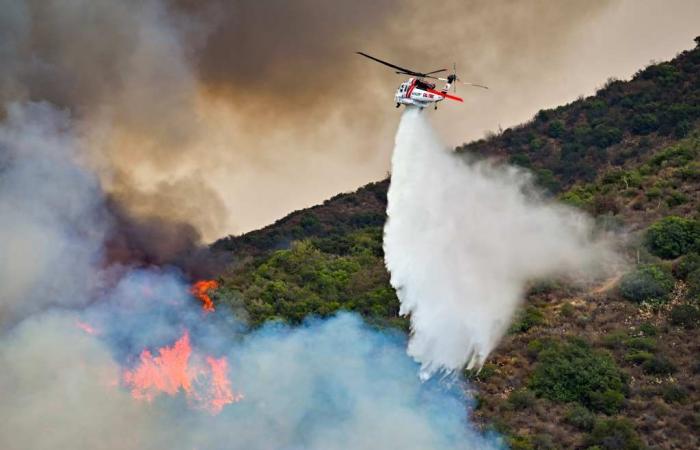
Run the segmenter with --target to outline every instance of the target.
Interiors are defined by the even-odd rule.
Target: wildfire
[[[82,330],[88,334],[93,335],[97,335],[100,333],[99,332],[96,328],[89,324],[85,322],[78,320],[76,320],[75,325]]]
[[[218,414],[225,405],[241,400],[244,396],[233,393],[228,376],[228,364],[226,359],[207,356],[203,358],[192,350],[189,333],[185,332],[173,345],[160,348],[156,357],[148,350],[141,351],[139,365],[132,370],[126,370],[123,374],[123,382],[129,387],[134,398],[151,402],[157,395],[164,393],[173,396],[177,395],[180,391],[184,392],[188,400],[195,407],[206,410],[213,414]]]
[[[202,280],[197,282],[192,285],[191,290],[192,295],[198,299],[202,304],[202,308],[207,312],[212,312],[215,310],[213,302],[209,295],[209,292],[218,288],[219,284],[216,280]]]

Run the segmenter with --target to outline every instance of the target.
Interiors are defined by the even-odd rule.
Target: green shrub
[[[622,392],[626,387],[626,382],[623,374],[612,359],[607,353],[593,350],[588,344],[580,340],[571,340],[564,343],[554,343],[539,353],[538,362],[529,383],[529,387],[537,394],[554,401],[569,402],[576,401],[595,409],[602,407],[600,400],[600,395],[610,395],[607,391]]]
[[[564,303],[561,307],[560,312],[563,317],[569,318],[573,317],[576,312],[575,308],[571,303],[567,302],[568,303]]]
[[[550,118],[551,110],[541,110],[536,114],[535,119],[537,122],[545,123],[550,120]]]
[[[608,414],[613,414],[621,409],[625,400],[623,393],[619,391],[609,389],[603,392],[592,392],[590,395],[590,402],[592,409]]]
[[[300,221],[300,225],[304,231],[307,234],[320,232],[322,226],[318,217],[311,213],[307,213],[302,216]]]
[[[549,169],[544,168],[540,168],[535,170],[535,177],[537,185],[548,191],[553,192],[557,192],[560,188],[560,184],[553,172]]]
[[[519,154],[513,154],[510,158],[510,164],[527,168],[531,167],[531,161],[529,156],[525,154],[521,153],[517,153]]]
[[[676,384],[671,384],[665,386],[662,391],[662,398],[668,403],[684,403],[687,399],[689,395],[687,390],[683,387]]]
[[[540,310],[533,306],[528,306],[525,310],[521,312],[520,317],[511,326],[509,331],[512,333],[517,333],[526,332],[535,326],[540,325],[545,323],[545,316]]]
[[[658,119],[656,115],[651,113],[645,113],[641,114],[637,114],[633,116],[630,126],[632,131],[636,134],[643,135],[648,134],[654,131],[659,127],[659,123]]]
[[[559,138],[564,134],[565,130],[565,126],[563,122],[559,120],[555,120],[550,123],[547,129],[547,133],[550,137],[555,138]]]
[[[553,439],[550,435],[542,433],[537,433],[539,434],[534,435],[531,440],[533,445],[536,450],[557,450],[559,447],[555,444]]]
[[[683,327],[687,329],[692,329],[697,327],[700,320],[700,310],[695,306],[687,304],[682,304],[680,305],[674,306],[670,312],[669,320],[672,325]]]
[[[635,364],[642,364],[654,358],[653,354],[647,351],[634,350],[636,351],[629,352],[625,357],[625,361],[631,362]]]
[[[696,181],[700,180],[700,162],[692,162],[685,166],[678,169],[676,174],[681,180],[686,181]]]
[[[700,242],[700,222],[694,220],[676,216],[668,216],[658,221],[649,227],[646,236],[646,244],[650,252],[655,255],[665,259],[673,259],[697,249]]]
[[[508,447],[512,450],[536,450],[534,445],[531,441],[529,437],[525,436],[513,435],[508,437]]]
[[[675,190],[670,192],[668,198],[666,199],[666,203],[669,208],[671,208],[687,203],[689,199],[686,195],[681,192]]]
[[[590,431],[594,427],[596,419],[595,415],[587,408],[581,405],[574,405],[567,413],[565,417],[566,422],[580,430],[585,431]]]
[[[654,357],[648,360],[643,363],[642,367],[645,373],[653,375],[668,375],[676,372],[677,369],[674,364],[664,357],[663,356],[655,355]]]
[[[637,434],[632,423],[625,419],[608,419],[597,422],[586,441],[586,446],[596,446],[602,450],[641,450],[645,447]]]
[[[673,272],[676,277],[683,280],[687,278],[689,274],[695,271],[700,269],[700,253],[689,253],[682,257],[674,267]]]
[[[595,196],[593,190],[588,187],[584,186],[577,186],[562,194],[560,198],[562,202],[569,204],[569,205],[584,209],[593,203]]]
[[[662,195],[662,191],[660,188],[656,187],[651,187],[645,191],[645,195],[648,200],[653,200],[660,197]]]
[[[377,227],[344,234],[342,238],[335,237],[293,242],[288,249],[276,251],[235,269],[228,276],[219,301],[230,306],[242,304],[248,314],[250,325],[257,326],[268,320],[281,320],[298,325],[308,316],[328,316],[342,309],[356,311],[372,322],[401,327],[407,322],[398,318],[399,303],[394,291],[389,285],[381,251],[381,229]],[[307,214],[303,220],[306,227],[315,228],[315,215]]]
[[[629,337],[625,330],[616,330],[609,333],[602,338],[602,342],[605,347],[612,349],[619,349],[624,347]]]
[[[546,295],[554,293],[560,291],[566,287],[560,280],[553,278],[543,278],[535,281],[530,285],[527,291],[527,296],[535,296]]]
[[[698,153],[698,147],[695,142],[686,140],[675,145],[669,146],[662,151],[655,154],[647,163],[649,167],[657,169],[663,167],[683,167],[695,160]]]
[[[658,332],[655,326],[649,322],[645,322],[641,324],[639,328],[642,333],[646,336],[655,336],[659,333]]]
[[[700,302],[700,269],[696,269],[696,270],[692,272],[686,277],[687,285],[687,298],[692,301],[696,302]]]
[[[633,337],[628,339],[626,343],[627,346],[632,349],[638,350],[655,351],[657,343],[655,339],[650,337]]]
[[[527,389],[520,389],[512,392],[511,393],[508,398],[508,403],[516,410],[520,410],[528,408],[532,406],[535,402],[536,398],[535,394],[531,391]]]
[[[529,356],[533,358],[537,358],[540,352],[552,344],[552,339],[548,338],[538,338],[532,340],[528,342],[527,347],[527,352]]]
[[[590,144],[594,145],[600,148],[604,148],[622,141],[623,134],[621,130],[615,127],[603,125],[594,127],[590,134]]]
[[[655,265],[643,265],[634,271],[627,274],[622,278],[619,287],[621,295],[626,299],[637,302],[655,301],[665,302],[668,298],[674,286],[674,281],[672,276],[665,270],[659,266]]]
[[[490,363],[488,363],[483,365],[480,369],[464,369],[464,375],[466,379],[476,381],[486,381],[496,374],[497,374],[497,366]]]

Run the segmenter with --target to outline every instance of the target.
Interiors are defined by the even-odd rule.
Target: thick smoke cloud
[[[593,239],[592,220],[576,210],[539,199],[535,192],[528,174],[516,168],[495,166],[489,161],[466,162],[442,145],[418,109],[405,111],[397,133],[393,157],[384,241],[386,263],[401,303],[401,313],[411,315],[412,332],[408,353],[422,364],[422,371],[425,376],[442,369],[455,370],[465,365],[480,367],[505,332],[524,294],[526,283],[536,278],[577,272],[601,273],[616,260],[606,241]]]
[[[71,112],[90,144],[84,148],[91,165],[97,168],[102,185],[135,221],[173,222],[173,231],[189,223],[204,241],[266,225],[290,211],[315,204],[332,195],[384,177],[389,166],[390,144],[397,121],[390,101],[398,79],[393,72],[353,54],[360,49],[407,66],[428,70],[457,62],[462,78],[491,85],[491,92],[461,90],[465,104],[436,115],[438,129],[451,146],[527,119],[540,107],[553,106],[591,91],[612,75],[627,76],[650,59],[667,57],[691,42],[696,33],[697,1],[677,0],[662,8],[679,12],[672,22],[658,24],[659,7],[649,0],[598,0],[585,2],[549,0],[510,1],[448,0],[432,7],[419,0],[262,2],[209,0],[75,0],[0,0],[0,101],[48,101]]]
[[[188,170],[187,159],[198,157],[191,149],[192,143],[200,141],[197,108],[199,85],[186,54],[185,36],[200,29],[197,21],[175,15],[159,0],[116,2],[103,0],[70,2],[42,1],[2,2],[2,28],[7,34],[0,44],[0,53],[8,57],[0,70],[0,99],[5,106],[9,101],[45,101],[70,111],[85,142],[80,151],[85,163],[97,171],[102,185],[121,206],[121,212],[140,222],[154,218],[159,224],[179,229],[183,222],[194,228],[198,234],[221,232],[226,211],[218,195],[205,180],[201,170]]]
[[[603,34],[596,24],[619,10],[644,10],[623,0],[575,1],[533,0],[525,3],[447,0],[434,9],[419,1],[347,2],[255,2],[208,0],[86,1],[0,0],[0,56],[0,101],[48,101],[71,112],[89,143],[84,150],[90,165],[96,168],[103,186],[121,206],[121,210],[139,222],[150,220],[191,225],[205,241],[270,223],[287,212],[384,176],[388,167],[391,137],[398,118],[387,118],[397,75],[353,54],[362,49],[404,65],[429,69],[457,62],[463,78],[491,84],[491,92],[459,92],[467,98],[463,109],[452,108],[439,116],[439,129],[451,144],[482,135],[483,131],[525,120],[540,106],[557,104],[601,84],[607,76],[618,73],[603,64],[591,64],[588,41],[595,36],[599,52],[620,40],[610,35],[609,19]],[[684,25],[644,37],[677,49]],[[645,63],[650,57],[632,61],[626,61],[625,71]],[[590,59],[576,62],[582,46]],[[627,50],[605,61],[621,61]],[[625,23],[615,23],[614,30],[625,30]]]
[[[75,326],[76,316],[68,313],[52,313],[35,317],[25,322],[2,340],[0,386],[5,394],[0,409],[5,419],[0,424],[0,444],[7,450],[57,448],[92,449],[154,449],[158,448],[263,449],[271,448],[339,450],[401,448],[410,449],[498,449],[497,440],[481,437],[467,425],[464,400],[458,385],[451,388],[435,384],[422,384],[415,375],[416,367],[404,354],[403,340],[368,330],[357,317],[345,316],[293,330],[270,326],[245,338],[240,344],[229,345],[232,385],[246,397],[239,402],[225,407],[221,414],[214,416],[189,409],[182,395],[158,397],[151,403],[135,400],[120,383],[121,363],[115,358],[114,344],[87,334]],[[199,335],[199,340],[214,337]]]
[[[1,339],[0,359],[3,369],[0,379],[0,387],[3,391],[3,401],[0,410],[4,419],[0,422],[0,445],[7,450],[61,448],[90,449],[130,449],[169,448],[178,433],[155,433],[161,423],[157,414],[135,401],[126,393],[118,388],[119,367],[104,344],[75,327],[76,315],[66,313],[46,313],[27,320]]]
[[[99,285],[99,280],[93,268],[100,262],[103,239],[107,231],[98,178],[73,162],[80,156],[81,142],[74,132],[68,114],[56,110],[43,102],[23,106],[14,103],[8,107],[5,121],[0,124],[0,256],[0,326],[50,305],[81,305],[87,302],[90,289]]]
[[[0,252],[0,307],[0,388],[4,394],[0,410],[0,448],[13,450],[56,448],[93,449],[271,449],[357,449],[398,447],[408,449],[491,449],[500,447],[497,438],[480,436],[467,422],[468,401],[460,384],[421,383],[416,376],[418,366],[405,355],[405,340],[399,335],[370,329],[356,316],[344,315],[292,329],[273,323],[251,333],[227,311],[204,312],[190,294],[180,270],[169,266],[138,268],[105,256],[111,251],[114,227],[122,229],[98,180],[81,158],[84,141],[68,114],[45,103],[13,104],[0,128]],[[146,388],[155,393],[151,401],[135,398],[128,377],[143,361],[143,349],[159,356],[158,348],[170,346],[186,333],[199,360],[228,360],[226,374],[238,401],[225,405],[218,415],[200,409],[183,387],[175,392],[158,394],[158,383]],[[194,389],[209,392],[204,385],[214,378],[198,371],[188,372]],[[180,376],[182,372],[165,370],[166,376]]]

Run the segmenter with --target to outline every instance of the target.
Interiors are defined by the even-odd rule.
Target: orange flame
[[[213,414],[218,414],[225,405],[239,401],[244,397],[240,394],[233,394],[227,373],[228,369],[227,359],[223,358],[205,357],[206,365],[202,363],[202,359],[193,354],[188,331],[186,332],[170,347],[166,346],[159,349],[156,357],[150,351],[144,350],[140,355],[140,363],[133,371],[126,370],[123,374],[123,381],[129,387],[134,398],[151,402],[158,394],[163,393],[174,396],[182,390],[188,399],[195,407],[206,410]]]
[[[220,284],[215,280],[202,280],[197,282],[192,285],[191,290],[192,295],[202,302],[202,308],[207,312],[212,312],[215,310],[213,302],[209,295],[209,292],[218,288]]]
[[[98,335],[99,331],[94,327],[87,323],[79,320],[76,320],[75,325],[82,330],[88,334],[93,335]]]

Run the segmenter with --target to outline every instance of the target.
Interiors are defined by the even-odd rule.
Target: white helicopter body
[[[453,65],[453,73],[444,78],[436,77],[432,75],[434,74],[447,71],[449,69],[440,69],[425,73],[419,72],[401,67],[361,52],[356,53],[397,70],[397,74],[411,75],[412,77],[400,85],[397,89],[394,97],[397,109],[400,105],[413,106],[423,109],[427,106],[433,105],[437,110],[437,103],[446,99],[463,102],[463,99],[455,95],[448,94],[450,89],[456,90],[456,83],[459,79],[456,73],[456,65]],[[445,85],[439,90],[436,89],[436,85],[425,80],[425,78],[444,81]],[[488,89],[486,86],[472,83],[461,83],[470,86]]]

